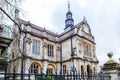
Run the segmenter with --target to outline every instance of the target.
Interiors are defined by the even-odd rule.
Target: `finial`
[[[70,9],[70,2],[68,0],[68,12]]]
[[[86,23],[87,21],[85,17],[84,15],[83,22]]]
[[[112,58],[113,54],[114,53],[110,52],[106,55],[111,59]]]

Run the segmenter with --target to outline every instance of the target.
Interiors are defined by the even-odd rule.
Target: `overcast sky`
[[[71,10],[73,14],[73,18],[76,24],[82,21],[84,16],[85,16],[91,28],[92,32],[93,36],[94,35],[96,43],[96,52],[98,59],[100,62],[99,64],[101,65],[105,63],[108,59],[108,57],[106,56],[108,52],[113,52],[114,56],[113,55],[113,59],[119,62],[118,60],[120,57],[120,18],[120,0],[69,0],[70,1],[71,9]],[[49,30],[54,32],[59,33],[63,32],[64,27],[65,23],[67,8],[67,4],[68,0],[25,0],[27,1],[23,2],[23,6],[22,7],[25,12],[24,13],[24,19],[41,27],[44,27]]]

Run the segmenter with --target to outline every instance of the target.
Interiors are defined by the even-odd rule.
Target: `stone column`
[[[21,73],[21,59],[19,59],[18,68],[18,73]]]
[[[47,43],[45,41],[43,44],[44,53],[43,55],[43,59],[46,59],[44,60],[48,59],[47,48]]]
[[[60,74],[60,63],[57,63],[57,74]]]
[[[25,65],[24,70],[25,68],[24,72],[26,73],[29,73],[29,71],[31,64],[29,59],[26,59],[25,61]]]
[[[43,71],[42,72],[46,74],[47,69],[48,65],[48,62],[47,61],[43,61],[43,63],[42,67],[43,65],[42,69]]]

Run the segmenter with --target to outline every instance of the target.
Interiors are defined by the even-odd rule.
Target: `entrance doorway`
[[[90,74],[90,65],[87,65],[87,75],[89,78]]]

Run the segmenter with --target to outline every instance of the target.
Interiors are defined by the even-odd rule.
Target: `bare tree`
[[[20,9],[20,6],[23,0],[0,0],[0,24],[11,24],[12,23],[12,24],[15,23],[16,24],[16,22],[14,21],[15,13],[14,13],[15,12],[15,9]],[[12,22],[14,22],[12,23]]]

